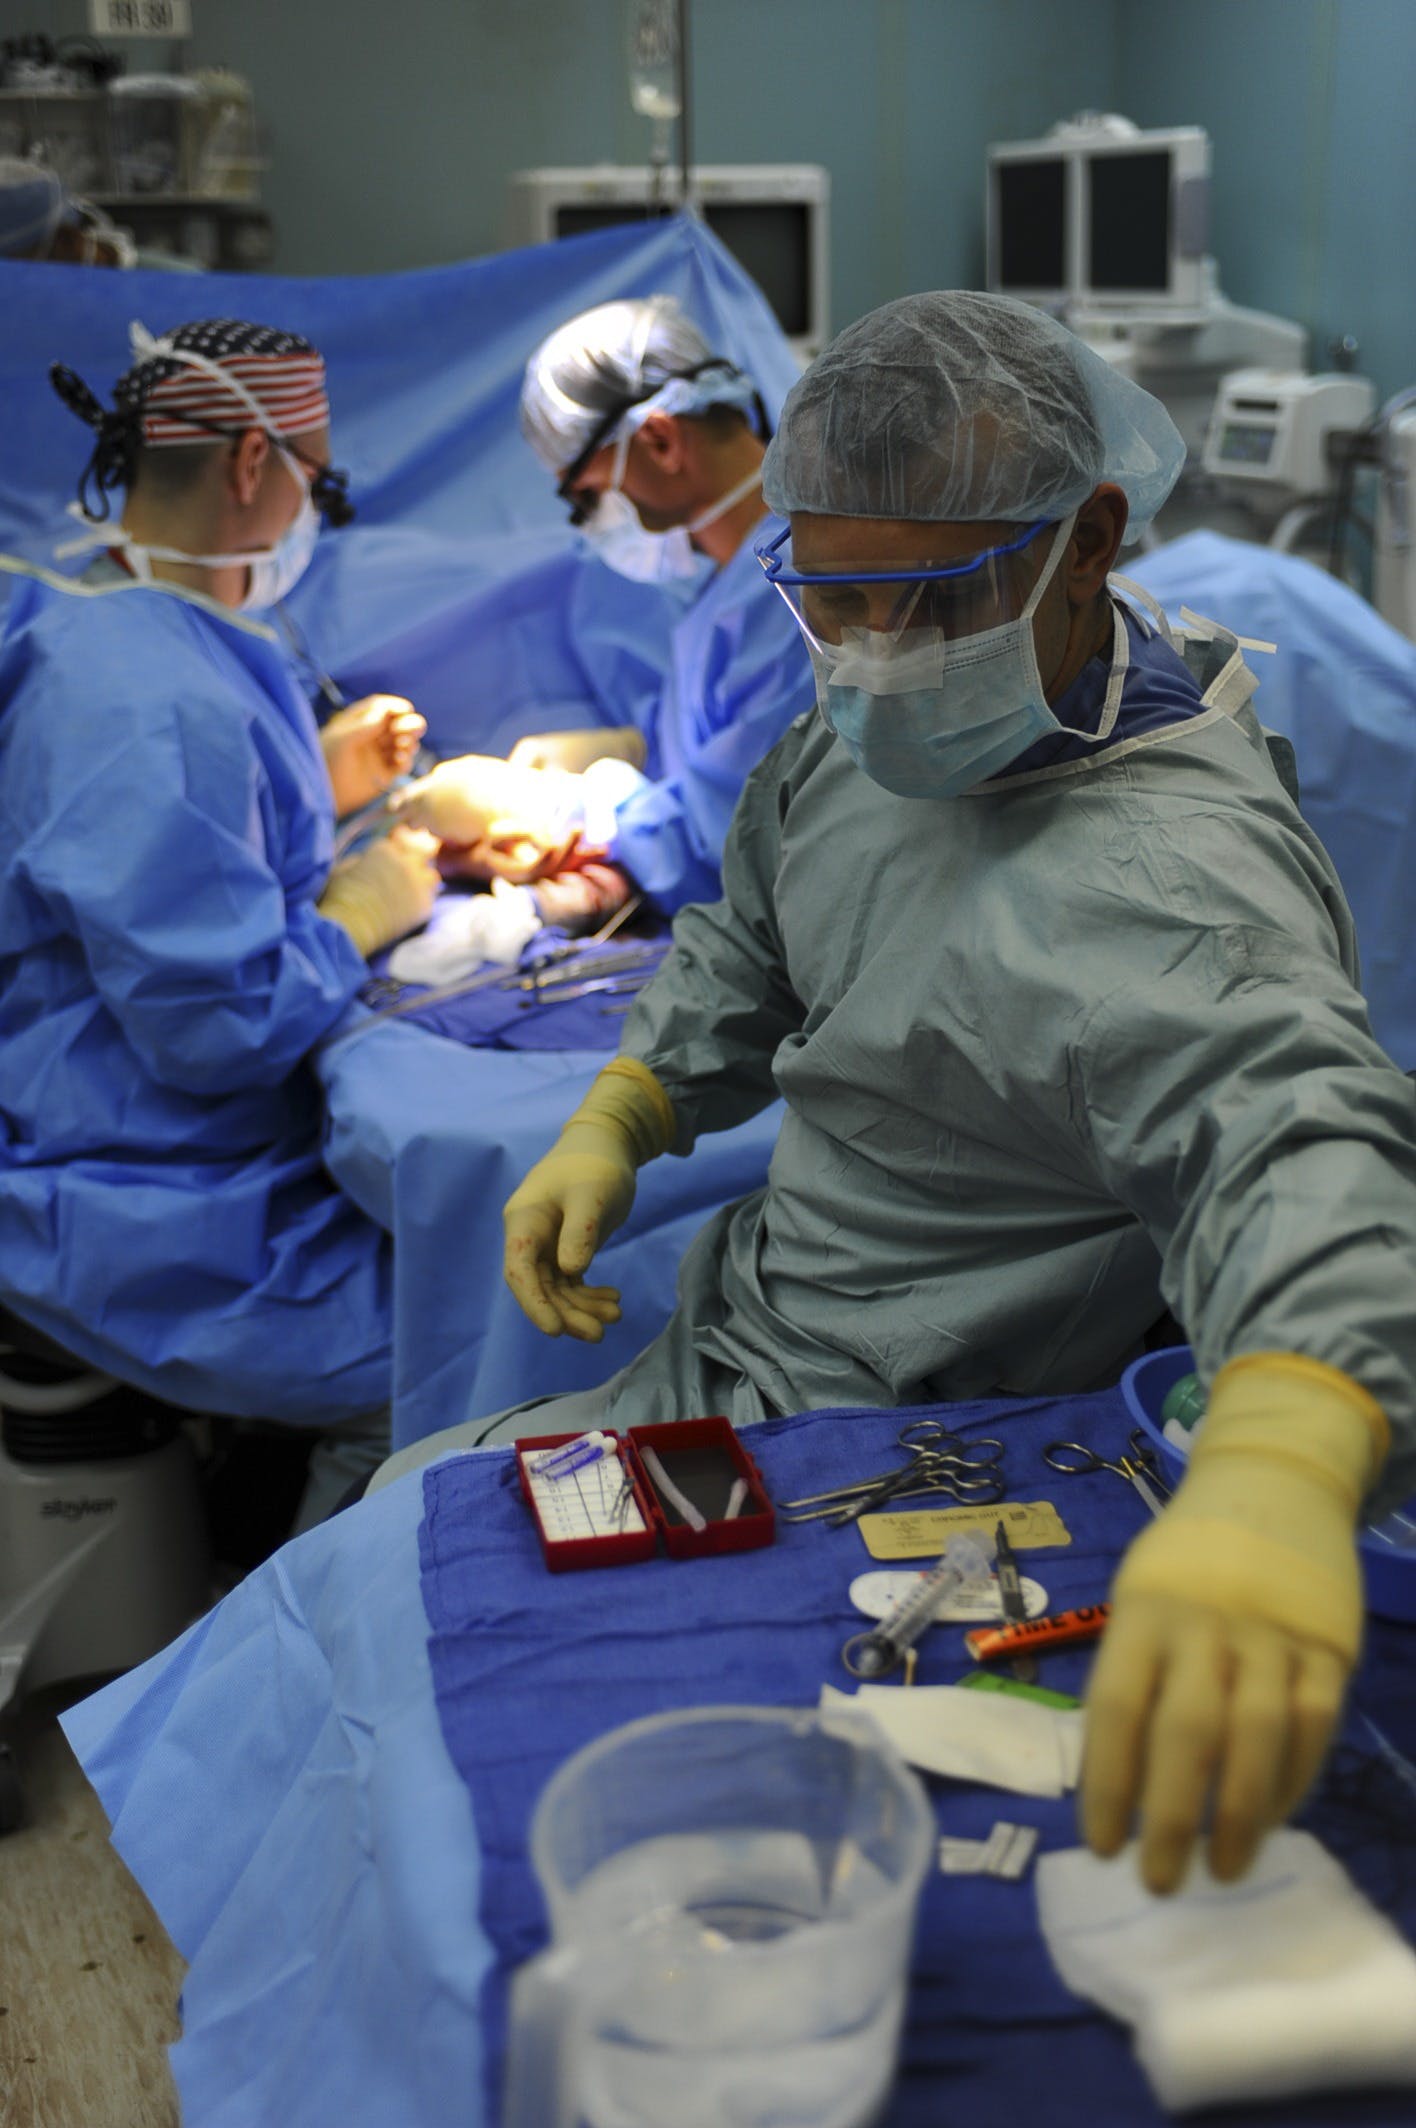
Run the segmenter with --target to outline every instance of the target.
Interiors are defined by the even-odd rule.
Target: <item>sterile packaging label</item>
[[[938,1509],[904,1510],[863,1515],[857,1523],[870,1554],[877,1559],[890,1560],[939,1555],[949,1537],[962,1531],[978,1531],[992,1537],[1000,1520],[1014,1549],[1070,1545],[1070,1533],[1051,1502],[1013,1502],[985,1507],[969,1505]]]

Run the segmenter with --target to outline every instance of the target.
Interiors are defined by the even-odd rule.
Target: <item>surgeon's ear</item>
[[[1117,557],[1128,519],[1128,501],[1123,491],[1112,483],[1103,483],[1080,507],[1069,547],[1066,574],[1068,599],[1075,607],[1089,604],[1101,591]]]
[[[684,469],[686,461],[685,435],[681,422],[673,416],[662,413],[652,413],[645,418],[636,433],[637,438],[659,471],[668,474],[677,474]]]
[[[270,455],[270,443],[263,431],[252,428],[243,432],[233,444],[228,461],[228,481],[234,500],[248,507],[258,494]]]

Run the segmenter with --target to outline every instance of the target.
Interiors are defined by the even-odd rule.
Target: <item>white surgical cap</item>
[[[1060,323],[1016,299],[957,289],[906,297],[875,310],[836,336],[791,390],[764,465],[764,497],[775,511],[908,521],[1059,520],[1081,504],[1101,482],[1116,483],[1128,497],[1132,527],[1146,523],[1163,504],[1183,466],[1186,447],[1159,401],[1117,372]]]
[[[558,473],[573,463],[618,408],[624,420],[607,428],[601,440],[607,444],[638,425],[650,411],[697,415],[717,404],[750,409],[756,401],[755,387],[730,364],[717,356],[671,296],[657,295],[646,299],[614,301],[580,314],[557,329],[536,350],[526,367],[520,402],[521,432],[545,465]],[[712,365],[701,377],[685,374]]]
[[[21,257],[47,246],[60,221],[66,202],[63,186],[55,173],[34,162],[12,157],[0,158],[0,257]]]

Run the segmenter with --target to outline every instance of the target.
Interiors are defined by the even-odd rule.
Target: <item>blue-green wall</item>
[[[1299,319],[1312,333],[1312,366],[1323,367],[1331,338],[1351,332],[1361,343],[1360,365],[1386,396],[1416,377],[1416,0],[1121,0],[1116,19],[1116,107],[1143,125],[1198,123],[1211,134],[1214,175],[1212,241],[1225,291],[1234,301]]]
[[[1080,107],[1120,110],[1143,124],[1202,123],[1213,136],[1214,240],[1224,287],[1234,300],[1298,318],[1312,330],[1317,361],[1334,333],[1353,332],[1383,393],[1416,378],[1416,0],[692,0],[696,156],[704,161],[821,161],[834,180],[833,311],[837,325],[897,292],[977,278],[982,268],[983,150],[990,139],[1033,136]],[[626,59],[632,0],[315,0],[193,0],[195,62],[226,61],[252,80],[272,156],[266,195],[278,227],[278,267],[295,273],[376,271],[433,263],[496,248],[503,234],[503,178],[517,166],[643,159],[648,131],[627,102]],[[7,23],[59,32],[85,28],[85,0],[6,0]]]
[[[649,129],[628,104],[627,57],[633,0],[303,0],[193,0],[192,63],[226,62],[251,80],[272,158],[265,194],[278,228],[277,268],[296,273],[377,271],[433,263],[497,248],[503,236],[503,178],[516,167],[646,159]],[[1030,136],[1076,106],[1109,101],[1118,0],[1114,0],[693,0],[692,42],[696,160],[823,162],[834,182],[833,313],[838,325],[897,291],[975,278],[982,270],[983,152],[990,137]],[[55,33],[84,28],[84,0],[6,0],[28,25]],[[163,63],[167,51],[132,45],[133,62]]]

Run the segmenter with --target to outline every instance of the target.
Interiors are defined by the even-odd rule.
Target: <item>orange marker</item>
[[[975,1629],[965,1635],[965,1643],[974,1661],[983,1662],[1012,1657],[1021,1651],[1038,1652],[1098,1638],[1104,1629],[1110,1610],[1109,1603],[1100,1604],[1069,1610],[1052,1616],[1001,1626]]]

